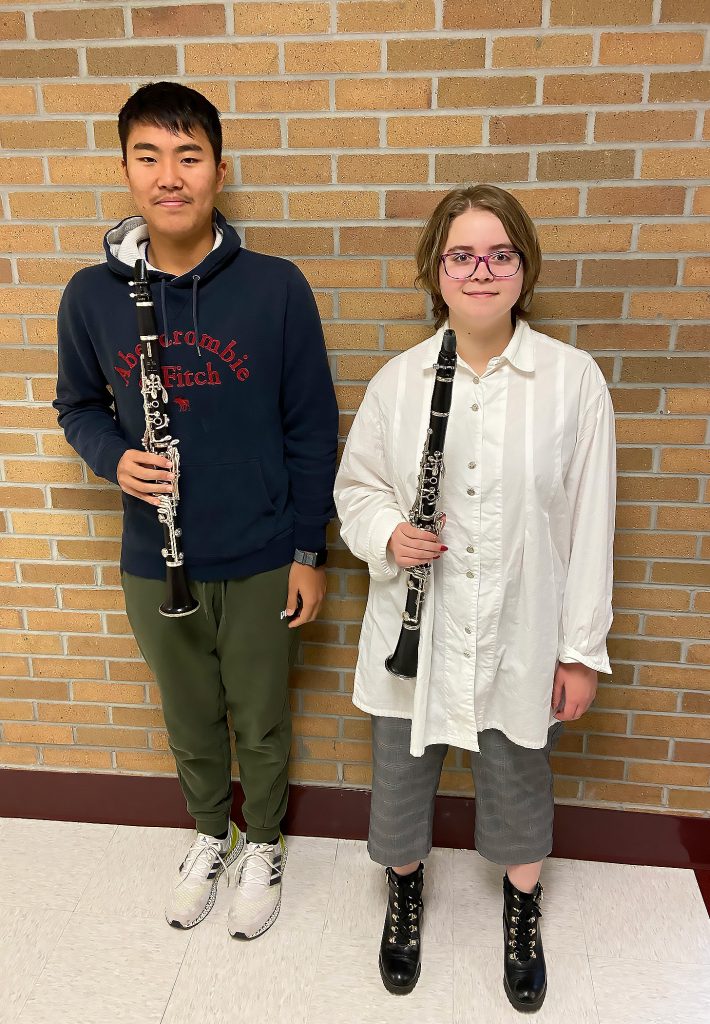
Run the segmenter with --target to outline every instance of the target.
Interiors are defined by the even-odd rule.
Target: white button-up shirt
[[[429,421],[434,370],[443,331],[387,363],[371,381],[350,433],[334,488],[345,544],[368,565],[371,579],[355,677],[354,704],[370,714],[412,719],[411,754],[420,756],[428,744],[445,743],[476,751],[478,731],[496,727],[521,747],[544,747],[552,717],[550,703],[557,662],[579,662],[604,673],[610,671],[605,639],[611,624],[612,558],[615,500],[615,442],[613,409],[604,377],[589,354],[535,331],[520,319],[509,345],[480,375],[458,359],[444,451],[445,469],[438,508],[448,516],[440,540],[449,548],[433,565],[423,605],[417,679],[410,682],[387,673],[384,662],[397,645],[406,598],[407,571],[398,569],[386,545],[396,525],[407,520],[416,495],[419,467]]]

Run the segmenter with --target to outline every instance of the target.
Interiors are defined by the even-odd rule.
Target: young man
[[[171,750],[197,835],[180,868],[167,902],[166,918],[173,927],[192,928],[212,910],[220,874],[240,857],[228,926],[233,937],[254,938],[271,926],[279,913],[286,846],[279,828],[287,803],[287,765],[291,736],[287,679],[297,640],[297,627],[316,618],[325,590],[325,529],[334,512],[332,496],[337,442],[337,408],[315,301],[305,278],[291,262],[242,249],[239,236],[213,205],[226,179],[218,111],[200,93],[178,84],[161,82],[140,88],[119,113],[122,166],[138,212],[109,231],[104,240],[106,263],[78,272],[67,285],[58,315],[59,373],[55,406],[67,439],[97,475],[120,484],[124,509],[121,567],[128,616],[139,646],[158,681]],[[178,517],[187,575],[200,608],[192,614],[170,619],[158,612],[165,595],[164,541],[155,506],[174,489],[168,459],[141,450],[145,426],[136,305],[131,295],[135,261],[145,259],[158,322],[162,385],[180,457]],[[229,817],[232,799],[229,711],[232,717],[245,799],[246,840]]]

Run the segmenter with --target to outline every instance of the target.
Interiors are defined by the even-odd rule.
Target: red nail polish
[[[442,545],[440,547],[441,552],[442,551],[447,551],[449,547]]]

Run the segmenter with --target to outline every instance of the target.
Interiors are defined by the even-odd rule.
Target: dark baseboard
[[[0,816],[169,827],[193,827],[176,778],[14,769],[0,769]],[[710,910],[710,819],[567,805],[556,805],[553,856],[606,862],[694,869],[706,903]],[[284,830],[290,834],[363,840],[367,835],[370,791],[316,786],[292,785]],[[437,799],[434,829],[434,845],[464,849],[473,848],[474,799],[439,795]],[[239,783],[234,783],[234,819],[240,822],[242,793]]]

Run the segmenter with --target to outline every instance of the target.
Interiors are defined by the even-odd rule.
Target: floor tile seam
[[[59,933],[55,942],[50,950],[45,957],[43,966],[37,975],[34,982],[27,993],[19,1009],[15,1018],[16,1024],[19,1024],[21,1016],[28,1002],[46,970],[51,957],[55,951],[69,926],[73,917],[73,911],[62,911],[68,915],[63,927]]]
[[[167,1012],[177,984],[179,977],[184,965],[187,954],[191,946],[194,936],[194,927],[190,932],[187,943],[185,945],[182,957],[177,968],[173,982],[168,995],[161,1015],[159,1024],[163,1024]]]

